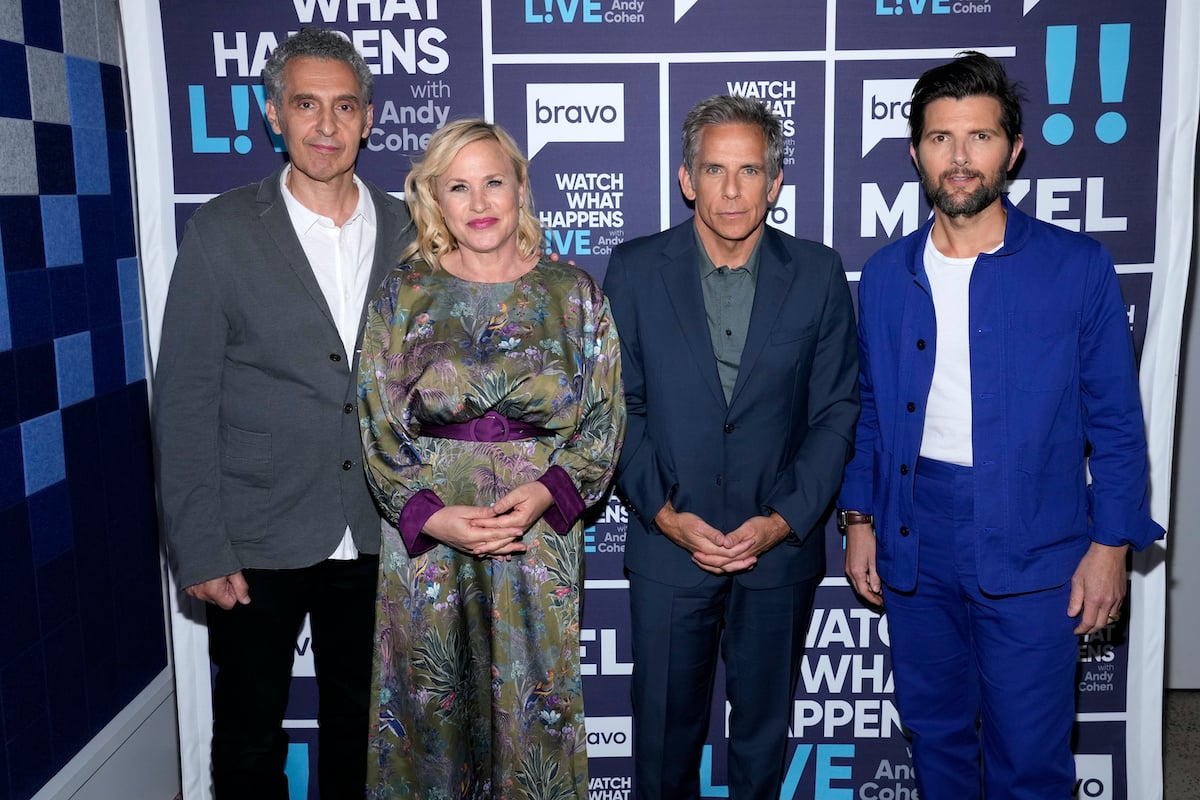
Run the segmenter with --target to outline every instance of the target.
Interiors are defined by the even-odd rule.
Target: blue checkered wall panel
[[[0,798],[29,799],[167,665],[150,452],[144,338],[134,227],[123,78],[120,66],[96,60],[98,54],[120,52],[115,42],[100,42],[101,31],[114,31],[115,3],[99,0],[7,0],[2,10],[19,15],[23,41],[0,40],[0,157],[6,160],[0,187],[0,609]]]

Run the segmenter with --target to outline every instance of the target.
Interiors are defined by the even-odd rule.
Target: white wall
[[[1175,464],[1168,552],[1167,654],[1166,685],[1168,689],[1200,689],[1200,588],[1200,324],[1197,320],[1197,290],[1200,247],[1196,242],[1200,236],[1194,233],[1192,268],[1182,334],[1184,338],[1180,361],[1178,412],[1179,417],[1176,431]]]
[[[31,800],[172,800],[178,796],[181,784],[177,717],[172,669],[168,667],[37,794]]]

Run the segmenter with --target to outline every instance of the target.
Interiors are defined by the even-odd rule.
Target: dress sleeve
[[[581,273],[575,288],[579,296],[578,323],[564,332],[577,359],[579,401],[576,427],[551,454],[549,469],[539,480],[550,489],[556,503],[545,514],[545,519],[559,534],[568,531],[586,507],[595,503],[603,496],[612,480],[625,431],[626,413],[622,388],[619,340],[606,297],[591,278]]]
[[[408,429],[410,388],[421,353],[406,347],[405,333],[409,312],[397,301],[403,279],[394,274],[382,284],[368,305],[359,366],[358,397],[361,432],[367,481],[376,502],[385,517],[397,527],[410,554],[417,555],[436,546],[437,540],[420,533],[426,522],[444,504],[433,489],[430,469],[424,458],[417,438]]]

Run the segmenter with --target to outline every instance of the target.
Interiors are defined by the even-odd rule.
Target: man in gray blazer
[[[356,401],[356,356],[366,298],[400,256],[408,220],[403,204],[353,174],[358,148],[372,127],[371,73],[350,42],[330,31],[307,28],[276,48],[263,71],[268,121],[286,143],[290,163],[260,183],[233,190],[200,207],[187,225],[172,275],[154,384],[155,441],[164,530],[176,580],[191,596],[207,602],[211,658],[217,668],[214,690],[213,781],[217,799],[287,800],[287,737],[282,728],[296,640],[306,613],[310,615],[320,704],[318,774],[322,800],[362,797],[364,789],[375,588],[380,522],[363,477]]]

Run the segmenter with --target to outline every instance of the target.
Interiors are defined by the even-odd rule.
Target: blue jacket
[[[1091,541],[1142,549],[1164,533],[1148,513],[1148,469],[1142,412],[1127,317],[1110,253],[1095,240],[1030,218],[1004,199],[1007,221],[1004,244],[996,253],[978,255],[969,287],[970,356],[979,584],[989,594],[1013,594],[1058,586],[1069,580]],[[913,486],[937,344],[933,301],[922,258],[932,219],[918,231],[880,250],[865,265],[859,285],[859,339],[862,410],[856,431],[856,454],[848,466],[838,505],[875,515],[878,574],[893,588],[906,591],[915,587],[920,532],[913,521]]]

